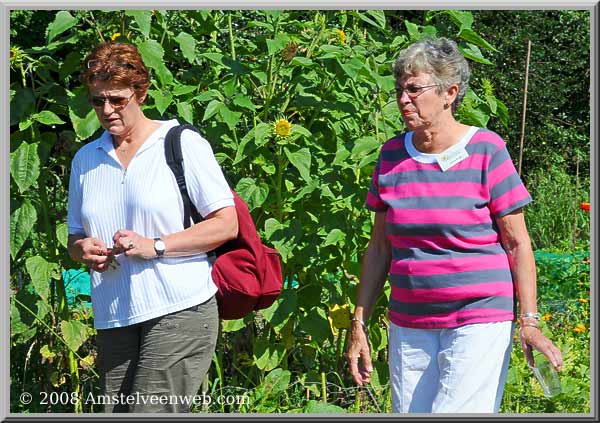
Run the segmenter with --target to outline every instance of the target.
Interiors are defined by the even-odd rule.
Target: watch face
[[[156,251],[161,253],[165,251],[166,247],[164,242],[161,240],[156,240],[154,246]]]

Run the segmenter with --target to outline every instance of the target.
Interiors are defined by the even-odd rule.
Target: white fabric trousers
[[[389,362],[392,399],[392,411],[396,413],[497,413],[500,406],[509,365],[513,337],[514,325],[512,321],[474,324],[448,329],[417,329],[400,327],[390,322],[389,337]]]

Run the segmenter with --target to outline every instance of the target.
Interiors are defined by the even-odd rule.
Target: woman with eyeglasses
[[[159,121],[146,117],[142,108],[150,83],[149,73],[137,48],[129,43],[108,42],[98,45],[84,60],[80,79],[88,87],[89,99],[104,130],[101,136],[81,148],[74,157],[70,177],[68,206],[69,254],[76,261],[84,263],[91,269],[92,303],[103,398],[99,400],[107,412],[187,412],[212,361],[218,330],[218,314],[215,296],[217,289],[211,278],[211,266],[205,253],[237,236],[237,219],[232,194],[208,142],[193,131],[183,131],[181,140],[185,177],[190,197],[205,220],[184,230],[182,201],[175,178],[165,159],[164,141],[167,130],[178,124],[177,120]]]
[[[373,369],[368,340],[367,321],[389,274],[391,289],[389,309],[389,346],[388,354],[393,411],[404,413],[491,413],[499,410],[510,359],[515,320],[518,315],[520,340],[527,362],[533,366],[533,350],[539,350],[559,371],[562,364],[561,351],[539,330],[536,293],[536,268],[522,209],[532,200],[514,167],[503,139],[492,131],[463,124],[453,116],[467,90],[470,71],[466,60],[453,41],[443,38],[432,38],[416,42],[400,52],[394,66],[397,103],[406,127],[405,132],[389,140],[382,146],[366,201],[366,207],[375,213],[374,225],[364,258],[347,354],[350,371],[357,385],[369,383]]]

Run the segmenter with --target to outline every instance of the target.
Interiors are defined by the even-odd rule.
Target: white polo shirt
[[[174,175],[166,163],[164,151],[164,138],[169,128],[178,124],[177,120],[160,122],[161,126],[142,144],[125,171],[116,156],[110,135],[106,130],[101,137],[83,146],[74,157],[70,176],[67,225],[70,234],[82,234],[100,239],[110,248],[113,244],[112,238],[118,229],[128,229],[150,239],[183,230],[183,204]],[[211,279],[211,266],[205,253],[186,257],[165,257],[149,260],[121,255],[116,257],[120,265],[116,270],[108,270],[103,273],[91,271],[92,297],[95,329],[103,329],[130,325],[190,307],[208,300],[218,290]],[[234,205],[232,194],[208,142],[195,132],[187,130],[182,133],[181,143],[184,160],[184,173],[191,200],[203,216],[221,208]]]

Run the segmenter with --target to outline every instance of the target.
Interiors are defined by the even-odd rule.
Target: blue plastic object
[[[83,269],[70,269],[62,271],[62,277],[64,281],[67,300],[68,304],[71,305],[75,304],[79,297],[91,299],[91,285],[89,273]],[[87,304],[91,306],[91,301],[81,301]]]

